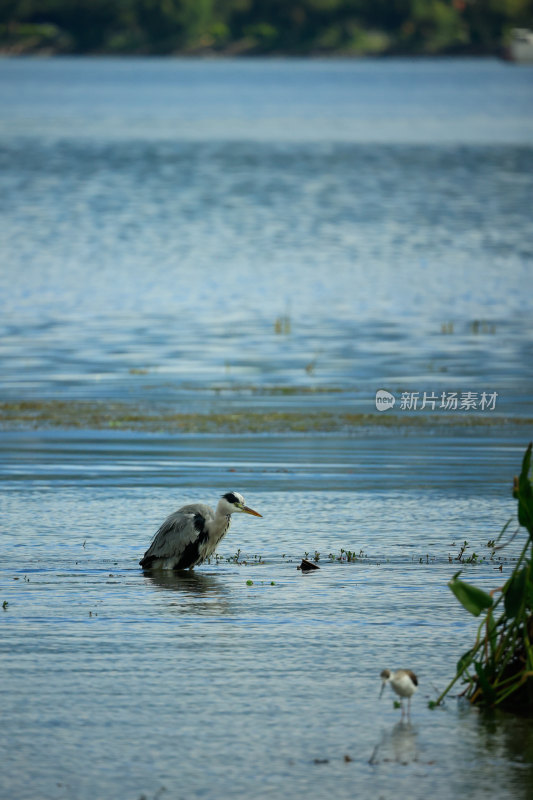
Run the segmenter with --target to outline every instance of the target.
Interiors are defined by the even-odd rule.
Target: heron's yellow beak
[[[254,510],[244,505],[242,505],[241,507],[240,505],[240,510],[244,512],[258,517],[262,517],[262,515]]]
[[[382,681],[382,683],[381,690],[379,695],[379,699],[381,699],[382,696],[385,689],[386,683],[386,681]]]

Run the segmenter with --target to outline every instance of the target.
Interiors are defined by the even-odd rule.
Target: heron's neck
[[[231,520],[231,515],[227,513],[226,507],[221,507],[220,502],[216,509],[215,515],[211,522],[208,525],[209,537],[218,540],[222,538],[229,528]]]

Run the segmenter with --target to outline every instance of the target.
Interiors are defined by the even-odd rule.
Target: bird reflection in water
[[[419,760],[419,755],[417,741],[417,731],[410,721],[401,720],[393,726],[392,730],[383,734],[380,742],[376,745],[372,754],[369,760],[369,764],[377,764],[385,762],[393,762],[406,765]]]
[[[182,571],[178,572],[162,571],[145,572],[144,575],[147,585],[152,584],[154,588],[161,589],[188,594],[196,596],[209,595],[215,596],[224,593],[224,586],[216,577],[192,571]]]

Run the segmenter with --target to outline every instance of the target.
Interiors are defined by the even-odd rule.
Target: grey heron
[[[418,679],[414,672],[410,670],[404,670],[402,669],[392,672],[386,669],[381,672],[382,685],[380,695],[381,697],[387,683],[389,683],[396,694],[401,698],[408,697],[408,714],[410,714],[410,708],[411,698],[417,689],[418,685]],[[401,699],[400,703],[402,710],[402,716],[404,711]]]
[[[201,563],[213,553],[230,526],[232,513],[241,512],[258,517],[263,516],[246,505],[243,496],[236,492],[228,492],[220,498],[215,512],[210,506],[199,503],[186,505],[168,516],[156,533],[148,549],[139,563],[143,569],[183,570],[192,568]]]

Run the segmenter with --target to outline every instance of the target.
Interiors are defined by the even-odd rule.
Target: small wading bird
[[[198,503],[184,506],[169,516],[163,523],[155,535],[150,546],[139,563],[143,569],[185,570],[201,563],[213,553],[219,543],[230,527],[231,515],[238,511],[259,517],[263,516],[245,505],[244,497],[236,492],[227,492],[220,500],[215,511],[207,505]]]
[[[404,710],[402,702],[404,697],[408,697],[408,714],[410,714],[410,708],[411,698],[417,689],[418,685],[418,680],[416,675],[410,670],[399,670],[392,672],[387,669],[381,672],[382,685],[379,697],[381,697],[387,683],[389,683],[396,694],[400,696],[400,704],[403,716]]]

